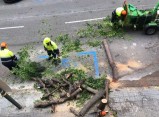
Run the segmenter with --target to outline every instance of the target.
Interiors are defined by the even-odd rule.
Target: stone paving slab
[[[158,108],[159,100],[159,87],[151,87],[149,88],[124,88],[116,90],[114,88],[110,94],[110,106],[112,109],[117,111],[117,117],[158,117],[159,113],[159,106]]]

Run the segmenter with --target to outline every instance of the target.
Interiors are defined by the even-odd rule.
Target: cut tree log
[[[50,96],[58,90],[59,90],[60,86],[59,85],[56,89],[49,93],[43,95],[42,99],[48,99],[49,97]]]
[[[110,82],[107,78],[105,81],[105,86],[106,96],[106,100],[109,101],[109,84]]]
[[[51,96],[53,92],[50,93],[49,89],[47,88],[46,87],[44,83],[44,81],[40,80],[41,85],[43,82],[43,87],[45,92],[47,93],[43,95],[47,95],[45,96],[43,96],[42,99],[44,99],[49,98],[47,99],[51,100]],[[55,105],[52,104],[51,107],[51,112],[55,112]]]
[[[69,89],[68,94],[67,92],[65,96],[67,96],[68,97],[71,93],[77,89],[78,88],[74,88],[74,87],[70,82],[63,78],[62,80],[67,84],[69,85]]]
[[[51,112],[54,113],[55,113],[55,105],[51,105]]]
[[[65,75],[66,79],[68,79],[72,77],[73,75],[73,73],[70,73]]]
[[[60,98],[62,98],[66,97],[67,93],[68,92],[62,91],[61,95],[60,93]]]
[[[78,115],[83,117],[95,103],[102,98],[105,94],[106,93],[105,90],[100,90],[95,94],[96,95],[92,97],[83,107],[80,111],[79,113],[80,114]]]
[[[109,63],[111,68],[112,72],[113,81],[116,81],[118,78],[118,72],[117,67],[112,57],[108,44],[106,39],[104,39],[103,43],[104,47],[108,60]]]
[[[51,107],[51,112],[54,113],[55,111],[55,106],[56,108],[55,104],[52,104]],[[54,99],[50,96],[49,95],[49,100],[53,100]]]
[[[53,104],[59,104],[64,103],[64,102],[73,98],[80,92],[83,90],[80,88],[79,88],[71,94],[70,97],[67,97],[62,99],[62,98],[54,100],[46,101],[39,101],[34,103],[34,107],[37,108],[45,108],[52,105]]]
[[[63,84],[59,84],[60,87],[65,87],[69,85],[65,83]]]
[[[49,94],[50,93],[48,89],[48,87],[47,89],[43,81],[41,81],[43,80],[38,78],[37,81],[42,85],[44,90],[46,94]]]
[[[69,85],[73,85],[71,83],[63,78],[62,80],[67,84]]]
[[[52,81],[57,83],[62,84],[62,80],[61,82],[60,80],[55,78],[51,78]]]
[[[46,87],[49,88],[51,87],[56,88],[55,86],[55,82],[54,82],[50,79],[46,79],[48,80],[42,80],[45,84]]]
[[[69,94],[70,94],[75,90],[73,86],[71,85],[69,85],[69,92],[68,90]]]
[[[60,96],[63,96],[61,97],[67,96],[65,97],[70,97],[71,93],[72,93],[81,87],[81,86],[85,80],[77,81],[79,82],[74,82],[73,86],[70,82],[63,78],[62,80],[67,84],[69,85],[69,89],[67,93]]]
[[[102,99],[100,103],[97,108],[102,111],[105,109],[107,102],[107,100],[106,99]]]
[[[95,94],[99,91],[97,90],[96,90],[83,84],[82,87],[83,88],[92,93]]]
[[[70,112],[74,114],[74,115],[78,117],[79,115],[78,111],[77,111],[72,107],[70,107]]]

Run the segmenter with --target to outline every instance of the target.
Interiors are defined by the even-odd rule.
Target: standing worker
[[[55,42],[51,41],[52,40],[48,37],[46,37],[43,41],[43,43],[45,51],[47,51],[47,53],[49,56],[48,60],[51,60],[52,58],[57,59],[58,56],[59,58],[60,53],[58,47]]]
[[[113,11],[112,14],[111,22],[114,23],[119,21],[120,20],[124,21],[125,18],[127,14],[126,9],[125,11],[123,7],[119,7]]]
[[[7,43],[6,42],[2,42],[0,45],[1,46],[0,55],[1,60],[2,64],[10,70],[12,70],[13,67],[17,67],[17,65],[15,61],[17,61],[17,57],[13,54],[14,53],[7,48]]]

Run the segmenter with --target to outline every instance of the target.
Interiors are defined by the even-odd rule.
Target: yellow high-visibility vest
[[[116,9],[116,15],[120,17],[121,16],[121,12],[125,9],[122,7],[120,7]]]
[[[12,57],[14,56],[13,52],[7,49],[3,49],[5,50],[0,50],[0,57],[2,62],[8,62],[12,61]]]
[[[58,49],[58,47],[55,42],[51,41],[51,45],[47,45],[44,41],[43,43],[44,47],[48,50],[54,50]]]

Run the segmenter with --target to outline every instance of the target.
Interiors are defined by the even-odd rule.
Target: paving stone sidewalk
[[[110,106],[112,109],[117,111],[117,117],[158,117],[159,115],[159,109],[158,104],[159,106],[159,87],[152,87],[148,88],[123,88],[115,90],[112,90],[111,94],[110,92]]]

